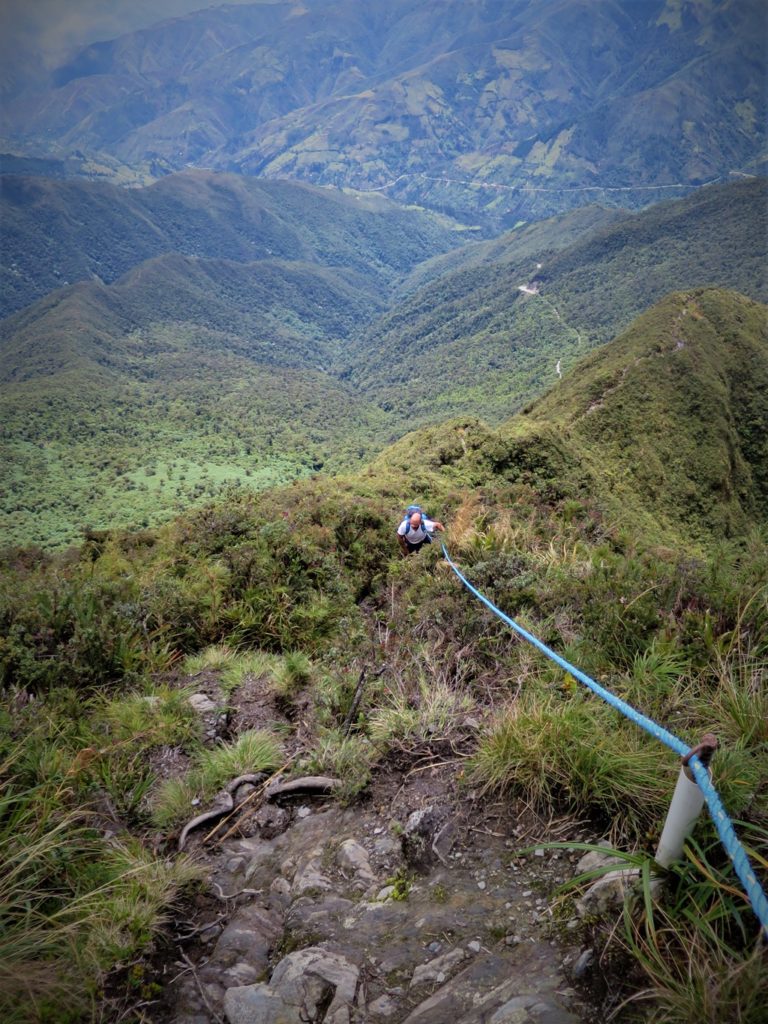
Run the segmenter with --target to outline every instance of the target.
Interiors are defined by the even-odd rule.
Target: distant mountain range
[[[554,384],[593,348],[609,340],[670,291],[717,284],[766,301],[766,181],[759,179],[706,188],[634,215],[591,207],[514,230],[495,240],[448,248],[462,236],[430,215],[400,208],[378,196],[366,201],[290,183],[260,183],[194,171],[168,177],[150,189],[124,191],[101,184],[12,179],[8,202],[19,192],[39,198],[18,204],[10,238],[18,269],[36,238],[41,280],[59,267],[84,280],[56,289],[0,322],[0,399],[3,405],[0,450],[7,471],[2,494],[3,532],[10,539],[60,544],[74,537],[79,526],[161,521],[184,504],[202,499],[235,482],[261,487],[319,470],[350,468],[414,427],[473,414],[497,424]],[[121,260],[131,268],[111,283],[92,275],[119,243],[112,274]],[[110,234],[112,199],[120,216],[121,234]],[[248,259],[247,241],[262,258],[273,245],[279,257]],[[176,245],[181,249],[142,259],[143,253]],[[85,234],[95,245],[80,250],[76,240]],[[230,249],[239,258],[225,260],[213,254]]]
[[[24,76],[8,81],[0,124],[6,151],[21,157],[53,159],[80,173],[136,182],[192,166],[362,189],[386,188],[389,195],[497,228],[595,201],[637,207],[664,197],[664,188],[685,189],[735,172],[758,173],[766,160],[765,8],[761,0],[646,0],[422,0],[375,0],[277,0],[271,3],[211,8],[88,47],[36,85]]]
[[[635,316],[673,290],[709,285],[729,287],[762,302],[768,301],[768,181],[757,180],[704,188],[683,200],[658,204],[640,213],[589,220],[587,210],[506,233],[501,238],[452,252],[414,270],[404,288],[421,281],[433,264],[446,272],[404,297],[398,305],[353,339],[354,361],[345,375],[391,413],[417,424],[476,408],[491,422],[505,418],[556,380],[556,365],[564,373],[590,349],[609,340],[628,326]]]

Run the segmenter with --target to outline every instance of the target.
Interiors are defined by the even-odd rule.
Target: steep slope
[[[619,523],[645,522],[652,535],[654,519],[660,532],[697,539],[743,535],[753,523],[768,524],[768,308],[737,294],[715,289],[672,295],[638,318],[624,335],[581,362],[567,378],[501,432],[512,440],[529,442],[540,429],[561,441],[571,456],[572,468],[591,475]]]
[[[459,263],[459,267],[417,290],[355,340],[355,357],[345,375],[406,425],[469,412],[497,422],[539,393],[592,348],[611,339],[637,315],[669,291],[707,285],[729,286],[761,302],[768,300],[768,181],[756,179],[703,189],[684,200],[667,202],[601,226],[561,247],[551,240],[559,223],[534,225],[438,260],[438,266]],[[417,282],[424,269],[419,268],[409,280]]]
[[[351,268],[367,275],[379,290],[391,284],[421,261],[462,241],[449,222],[413,209],[406,210],[381,196],[345,197],[341,192],[285,182],[262,182],[233,175],[190,171],[166,177],[148,188],[124,189],[109,184],[6,175],[0,178],[0,243],[2,247],[2,316],[15,311],[61,285],[95,277],[109,283],[144,260],[170,252],[243,262],[271,258],[310,261],[331,266]]]
[[[6,883],[0,1015],[19,1024],[38,1024],[44,1000],[48,1024],[123,1018],[139,997],[146,1022],[234,1019],[298,1020],[321,1018],[339,989],[361,1018],[441,1022],[638,1020],[613,1011],[640,1000],[655,1021],[687,1022],[717,992],[715,1020],[758,1022],[768,994],[768,972],[759,929],[708,814],[696,824],[694,856],[674,865],[675,886],[652,904],[629,895],[620,930],[612,906],[603,917],[595,892],[575,905],[562,883],[583,881],[583,844],[609,841],[646,873],[679,771],[679,758],[510,632],[458,583],[435,545],[401,559],[392,533],[404,501],[416,496],[445,519],[450,552],[473,583],[552,647],[690,745],[708,730],[720,737],[713,779],[764,887],[768,849],[767,768],[768,551],[765,514],[766,344],[764,309],[732,292],[704,291],[666,298],[614,343],[593,354],[549,396],[499,431],[465,422],[411,434],[369,467],[343,480],[319,476],[262,494],[229,495],[151,532],[90,531],[84,544],[57,558],[33,550],[0,552],[0,741],[6,814],[0,835],[9,863],[26,866]],[[274,787],[236,791],[245,771],[264,773]],[[299,989],[308,967],[322,983]],[[556,911],[569,926],[551,932]],[[573,993],[589,993],[590,1010]]]
[[[27,88],[6,103],[3,122],[9,150],[37,155],[98,154],[156,174],[193,165],[362,188],[392,186],[394,195],[471,218],[483,213],[496,225],[514,223],[521,214],[558,212],[600,197],[633,207],[663,197],[655,188],[690,187],[736,170],[753,171],[765,157],[764,10],[759,0],[707,0],[683,6],[676,0],[566,0],[521,0],[511,5],[492,0],[433,0],[415,5],[408,0],[360,4],[350,0],[309,0],[209,9],[89,47],[56,71],[47,89]]]
[[[418,494],[426,488],[440,494],[448,485],[491,486],[498,480],[529,485],[545,500],[596,504],[607,522],[620,532],[686,548],[744,534],[756,525],[768,523],[768,311],[764,305],[720,288],[672,294],[639,317],[620,337],[587,356],[545,395],[495,430],[478,420],[465,419],[411,433],[377,457],[371,470],[374,478],[400,477]]]

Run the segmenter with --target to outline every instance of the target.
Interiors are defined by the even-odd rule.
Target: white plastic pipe
[[[688,774],[686,767],[681,767],[675,789],[654,859],[665,868],[675,861],[681,858],[685,839],[692,830],[704,804],[704,795],[694,780]]]

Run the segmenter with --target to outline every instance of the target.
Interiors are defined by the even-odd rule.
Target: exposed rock
[[[424,838],[432,864],[423,880],[414,880],[402,899],[390,899],[394,890],[375,881],[379,862],[375,843],[391,841],[360,818],[362,813],[329,806],[301,819],[293,815],[286,831],[269,841],[257,838],[228,840],[221,851],[215,884],[228,893],[262,893],[248,906],[227,902],[222,909],[234,912],[207,960],[201,953],[195,975],[183,975],[175,985],[174,1024],[210,1024],[211,1013],[226,1017],[230,1024],[363,1024],[515,1024],[574,1024],[579,1018],[570,1013],[559,993],[565,989],[564,964],[549,942],[537,942],[531,883],[540,878],[519,862],[509,867],[505,845],[488,833],[475,840],[470,834],[446,864],[437,863],[431,846],[450,817],[431,806],[410,817],[409,838]],[[267,981],[269,951],[281,946],[290,950]],[[404,862],[394,849],[385,878],[403,870]],[[362,844],[370,838],[374,852],[370,855]],[[360,884],[368,884],[364,898],[359,899]],[[538,897],[536,907],[546,907],[546,900]],[[478,890],[478,881],[487,882],[485,891]]]
[[[315,893],[326,892],[332,889],[332,882],[322,871],[321,859],[322,849],[299,866],[293,879],[291,892],[294,897]]]
[[[355,1004],[359,973],[358,968],[343,956],[317,947],[312,947],[292,953],[277,964],[269,986],[278,992],[284,1001],[301,1007],[305,1014],[304,1019],[317,1019],[319,1006],[327,1006],[323,1024],[349,1024],[351,1019],[350,1010]]]
[[[447,864],[449,855],[458,836],[458,829],[455,820],[451,819],[444,824],[435,835],[432,841],[431,848],[433,852],[443,864]]]
[[[512,969],[510,963],[494,955],[480,956],[413,1010],[402,1024],[491,1024],[530,1024],[539,1018],[543,1024],[578,1024],[579,1017],[569,1011],[556,991],[559,976],[549,965],[550,951],[542,943],[527,947]],[[541,1015],[526,1016],[536,1005],[541,1008]]]
[[[291,953],[277,965],[269,985],[260,984],[229,989],[224,998],[224,1009],[231,1024],[301,1024],[308,1021],[321,1021],[325,1024],[351,1024],[356,998],[359,973],[357,967],[340,955],[315,947]]]
[[[436,981],[442,983],[457,965],[465,959],[466,955],[463,949],[455,949],[443,955],[437,957],[425,964],[417,966],[413,973],[410,987],[416,987],[420,985]]]
[[[240,962],[220,973],[219,978],[222,985],[226,988],[249,985],[258,982],[263,974],[249,964]]]
[[[574,978],[578,979],[585,975],[588,970],[591,966],[594,960],[594,950],[588,947],[580,954],[573,967],[572,973]]]
[[[611,872],[597,879],[576,903],[575,907],[578,914],[583,917],[601,916],[613,909],[619,908],[623,905],[625,897],[637,881],[639,874],[637,869],[632,868]]]
[[[625,863],[622,859],[609,852],[603,853],[597,850],[590,850],[581,857],[576,866],[576,874],[579,875],[605,867],[612,865],[620,866]],[[607,851],[612,851],[613,847],[608,841],[602,840],[597,845],[604,848]]]
[[[367,852],[362,846],[353,839],[347,839],[340,846],[336,855],[336,860],[342,870],[354,873],[367,885],[372,883],[376,880],[375,875],[371,867]]]
[[[270,884],[270,894],[276,897],[282,905],[287,905],[290,900],[290,896],[291,886],[287,879],[281,876],[277,876]]]
[[[206,695],[202,693],[196,693],[189,696],[188,701],[191,706],[198,714],[203,715],[210,714],[216,711],[216,704]]]
[[[226,724],[226,710],[219,706],[204,693],[196,693],[189,696],[188,701],[194,710],[200,717],[202,722],[204,735],[207,741],[211,742],[222,733]]]
[[[252,830],[265,840],[271,839],[282,833],[289,826],[291,819],[290,813],[282,807],[276,804],[264,804],[256,809],[249,818],[249,822],[252,826]]]
[[[224,967],[229,967],[239,961],[246,963],[257,970],[259,976],[264,976],[267,970],[269,954],[279,941],[283,933],[283,920],[278,914],[252,903],[238,910],[217,941],[212,960]]]
[[[264,985],[229,988],[224,997],[224,1011],[230,1024],[302,1024],[298,1008],[285,1005],[281,997]]]
[[[489,1024],[526,1024],[531,1019],[527,1010],[538,1002],[538,997],[534,995],[524,995],[522,996],[514,996],[497,1009],[489,1019]]]
[[[438,858],[432,846],[434,838],[444,824],[445,814],[433,806],[429,805],[411,813],[406,822],[401,840],[403,855],[410,866],[421,872],[428,870]]]
[[[372,1020],[387,1020],[395,1015],[398,1011],[398,1005],[388,994],[384,994],[370,1003],[367,1008],[369,1014]]]
[[[315,944],[326,939],[333,939],[344,926],[344,922],[355,909],[357,904],[350,900],[330,893],[317,900],[307,897],[303,897],[293,902],[286,917],[286,927],[292,942]]]

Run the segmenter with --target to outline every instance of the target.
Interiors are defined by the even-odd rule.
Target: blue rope
[[[467,580],[452,560],[444,543],[442,548],[446,561],[467,589],[504,622],[572,676],[577,679],[630,720],[684,758],[691,750],[683,741],[606,689],[561,657],[499,609]],[[693,755],[689,761],[689,765],[703,794],[719,836],[745,891],[764,932],[764,936],[768,939],[768,901],[745,852],[736,835],[733,826],[711,781],[707,769],[697,756]]]

